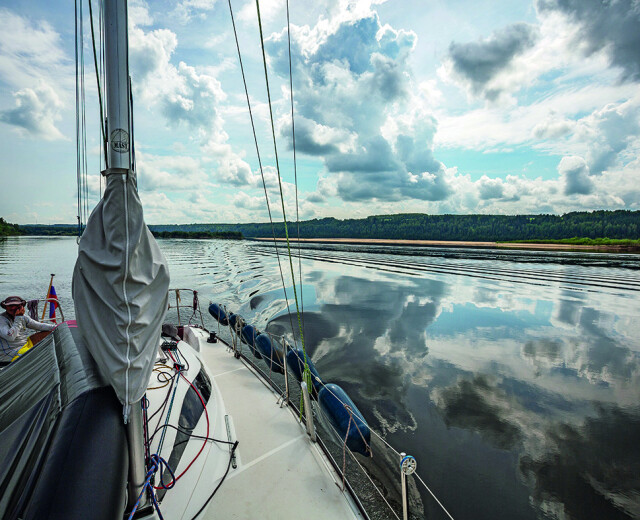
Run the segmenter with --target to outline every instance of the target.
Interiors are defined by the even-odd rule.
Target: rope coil
[[[151,482],[156,473],[160,470],[161,488],[169,490],[175,485],[175,479],[173,471],[167,462],[157,454],[152,454],[149,459],[149,470],[147,471],[146,478],[141,491],[127,520],[132,520],[140,504],[141,499],[148,490],[149,490],[153,505],[160,519],[160,520],[164,520],[158,504],[154,491],[154,487]],[[168,484],[164,484],[162,467],[167,469],[172,477],[172,481]]]

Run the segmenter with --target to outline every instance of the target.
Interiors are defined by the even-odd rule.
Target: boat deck
[[[222,395],[227,412],[231,416],[235,437],[240,442],[236,451],[237,469],[231,468],[226,479],[214,497],[204,517],[208,519],[286,519],[290,518],[327,519],[362,518],[348,493],[342,492],[338,484],[338,477],[318,446],[310,441],[305,429],[296,419],[288,407],[279,407],[277,395],[222,343],[211,344],[201,341],[201,355],[211,372]]]

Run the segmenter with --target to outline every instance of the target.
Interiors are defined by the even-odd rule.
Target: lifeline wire
[[[450,519],[454,520],[449,512],[432,491],[422,479],[416,471],[415,475],[418,480],[430,494],[437,503]],[[346,408],[350,415],[350,423],[353,416],[353,412],[349,406],[345,403],[326,386],[323,382],[319,380],[319,383],[333,395]],[[380,439],[394,452],[400,457],[400,453],[396,450],[384,439],[376,432],[370,428],[370,431]],[[354,423],[362,438],[362,434],[355,421]],[[350,427],[347,430],[347,435],[348,435]],[[344,446],[346,447],[346,436]],[[352,457],[357,461],[352,453]],[[350,448],[349,450],[350,454],[351,452]],[[344,476],[344,469],[343,474]],[[344,457],[344,451],[343,454]]]

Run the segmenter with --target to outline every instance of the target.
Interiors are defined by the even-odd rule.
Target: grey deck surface
[[[236,452],[238,461],[238,469],[232,469],[211,503],[204,517],[209,520],[244,519],[346,519],[361,518],[348,496],[342,492],[336,483],[337,478],[317,446],[310,441],[304,429],[288,409],[277,404],[277,396],[222,344],[208,344],[201,341],[201,353],[221,392],[227,412],[231,416],[239,446]]]

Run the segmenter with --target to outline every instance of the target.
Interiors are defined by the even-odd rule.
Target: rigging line
[[[86,168],[86,147],[85,134],[86,130],[85,126],[86,122],[85,115],[85,101],[84,78],[84,55],[83,51],[84,43],[83,12],[83,1],[80,0],[79,7],[79,46],[78,50],[79,54],[79,96],[80,142],[80,195],[81,203],[80,216],[81,228],[85,220],[85,198],[84,179]]]
[[[107,146],[106,131],[104,125],[105,121],[104,117],[103,102],[99,73],[95,39],[92,9],[92,0],[88,0],[90,17],[91,30],[92,46],[93,50],[94,66],[96,77],[100,115],[100,127],[102,136],[104,156],[106,163],[108,152]]]
[[[302,284],[301,250],[300,233],[299,203],[298,198],[297,164],[296,155],[295,127],[294,112],[293,86],[292,73],[291,42],[289,0],[286,3],[287,25],[288,47],[290,91],[291,111],[292,133],[293,160],[294,172],[295,193],[296,207],[296,216],[298,247],[298,257],[300,297],[302,316],[302,329],[304,333],[304,302]]]
[[[80,55],[81,77],[81,106],[82,128],[82,162],[83,160],[82,180],[83,198],[82,219],[85,224],[88,219],[88,161],[87,157],[86,118],[86,101],[85,74],[84,51],[84,24],[83,3],[81,0],[80,5]]]
[[[295,333],[286,288],[277,241],[275,235],[275,228],[270,207],[268,195],[258,143],[248,90],[239,44],[233,12],[231,4],[231,0],[228,1],[236,45],[242,76],[247,103],[256,150],[265,196],[269,218],[271,225],[278,265],[282,282],[285,300],[287,305],[287,313],[289,317],[294,343],[295,341]]]
[[[79,67],[78,44],[78,1],[75,0],[74,4],[75,14],[74,29],[75,27],[75,56],[76,104],[76,157],[77,191],[77,209],[78,231],[78,239],[81,235],[81,199],[80,176],[80,109],[79,105],[80,101],[79,88]]]
[[[129,76],[129,91],[130,113],[130,132],[131,154],[131,168],[134,173],[136,173],[135,143],[134,134],[134,121],[133,100],[132,87],[131,76]],[[136,179],[136,185],[137,183],[137,177]]]
[[[304,336],[302,328],[301,316],[299,307],[295,280],[295,276],[292,259],[286,214],[283,191],[278,158],[272,105],[269,86],[265,47],[259,5],[259,0],[256,0],[256,4],[260,36],[262,53],[269,108],[272,135],[274,146],[275,158],[283,215],[283,220],[287,245],[288,255],[292,279],[292,283],[296,307],[296,311],[302,348],[305,358],[305,373],[309,371],[304,341]]]
[[[102,78],[102,85],[105,85],[104,70],[104,55],[103,57],[104,43],[103,16],[103,4],[102,0],[98,0],[99,4],[98,13],[98,25],[99,33],[98,31],[99,43],[99,73],[97,70],[98,78]],[[100,172],[107,168],[108,152],[108,145],[105,137],[104,141],[105,151],[105,157],[100,156],[99,163]],[[102,200],[102,175],[99,175],[99,200]],[[106,135],[106,127],[107,123],[106,118],[101,121],[101,125],[104,124],[105,132]]]

